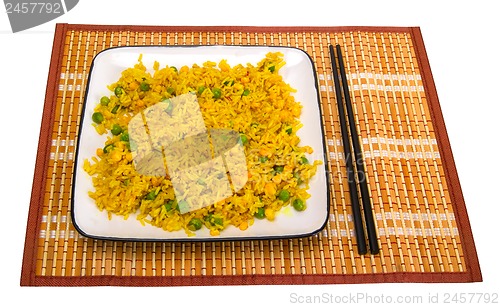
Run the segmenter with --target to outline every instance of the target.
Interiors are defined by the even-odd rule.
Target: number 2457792
[[[61,3],[53,3],[33,2],[15,3],[5,2],[6,14],[59,14],[63,13],[63,9]]]

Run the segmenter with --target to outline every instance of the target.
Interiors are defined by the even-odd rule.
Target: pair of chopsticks
[[[342,138],[349,188],[357,245],[359,254],[363,255],[367,253],[366,239],[365,234],[365,227],[371,254],[379,254],[379,249],[377,236],[365,171],[363,156],[356,127],[349,93],[349,89],[340,45],[336,45],[336,51],[337,55],[336,57],[334,48],[331,44],[329,47],[337,103],[341,127]],[[358,184],[359,187],[364,216],[364,224],[363,221],[358,190]],[[354,152],[354,156],[351,150],[351,145]]]

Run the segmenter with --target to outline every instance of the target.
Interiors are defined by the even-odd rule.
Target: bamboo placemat
[[[58,286],[125,285],[146,286],[268,284],[306,284],[404,282],[473,282],[482,280],[476,252],[464,202],[434,84],[419,28],[339,27],[177,27],[85,25],[57,24],[55,33],[29,213],[21,278],[21,286]],[[306,51],[315,63],[321,98],[321,109],[327,147],[331,194],[330,218],[325,229],[312,237],[297,239],[195,243],[125,242],[94,240],[80,236],[71,223],[70,212],[71,184],[80,114],[92,58],[106,48],[129,45],[215,45],[269,45],[298,47]],[[357,125],[362,142],[381,249],[380,255],[359,256],[356,251],[342,151],[341,138],[328,51],[329,44],[340,44],[346,55],[346,66]]]

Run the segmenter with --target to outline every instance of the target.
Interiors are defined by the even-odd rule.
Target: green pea
[[[100,124],[104,119],[103,114],[99,112],[96,112],[92,114],[92,119],[95,123]]]
[[[213,223],[216,225],[223,226],[223,219],[219,217],[216,217],[213,219]]]
[[[106,106],[108,105],[110,101],[109,97],[105,96],[103,96],[102,98],[101,96],[100,103],[101,105]]]
[[[187,201],[183,199],[178,202],[178,207],[179,211],[181,211],[182,213],[182,211],[186,212],[187,210],[188,208],[189,210],[189,205]]]
[[[143,91],[148,91],[150,90],[150,86],[149,84],[145,82],[141,82],[139,87],[141,87],[139,88]]]
[[[175,89],[172,87],[168,87],[167,89],[167,93],[169,93],[171,95],[175,93]]]
[[[178,71],[176,67],[174,66],[169,67],[175,72],[177,73]]]
[[[248,142],[248,137],[246,135],[242,134],[240,134],[240,137],[243,145],[246,145]]]
[[[130,141],[129,140],[129,134],[125,132],[126,133],[124,133],[120,136],[120,140],[126,142]]]
[[[287,190],[281,190],[278,196],[280,200],[284,201],[285,202],[289,200],[290,198],[290,192]]]
[[[204,219],[204,220],[209,222],[210,224],[214,225],[218,225],[222,226],[223,224],[223,219],[220,217],[216,217],[212,214],[208,214]]]
[[[164,204],[164,206],[166,210],[166,211],[170,211],[173,207],[174,203],[174,200],[170,200]]]
[[[257,212],[254,214],[255,218],[260,219],[264,219],[265,217],[265,209],[263,207],[259,207],[261,208],[258,208]]]
[[[292,133],[292,128],[290,127],[286,129],[286,133],[289,135],[293,134]]]
[[[123,93],[123,88],[121,86],[117,86],[114,90],[115,95],[118,97],[122,95]]]
[[[267,69],[271,72],[274,72],[275,70],[275,66],[273,65],[274,66],[271,66]]]
[[[207,215],[203,218],[205,222],[206,221],[212,223],[213,214],[209,214]]]
[[[242,96],[248,96],[250,94],[250,90],[246,89],[245,89],[242,94]]]
[[[164,206],[167,211],[171,211],[172,209],[176,209],[174,210],[179,211],[179,208],[176,200],[175,199],[173,200],[169,200],[166,204],[165,202]]]
[[[215,89],[212,89],[213,97],[214,99],[218,99],[221,98],[222,94],[221,90],[217,88],[213,88]]]
[[[117,124],[114,124],[111,130],[111,133],[116,136],[120,134],[122,132],[122,128]]]
[[[201,229],[201,228],[203,224],[201,219],[197,218],[193,218],[189,221],[188,225],[188,229],[195,231]]]
[[[300,164],[308,164],[309,162],[307,158],[303,156],[303,157],[300,158]]]
[[[157,195],[155,190],[150,191],[146,196],[145,199],[148,200],[153,200],[155,199]]]
[[[295,199],[293,203],[293,206],[295,210],[300,211],[304,211],[306,207],[305,206],[304,202],[300,199]]]
[[[303,183],[303,181],[300,177],[299,173],[297,172],[296,171],[293,175],[293,177],[297,180],[297,184],[299,185]]]
[[[284,166],[277,165],[272,168],[274,169],[276,173],[282,173],[284,169]]]
[[[264,163],[269,160],[269,158],[265,156],[261,156],[260,158],[259,156],[259,162]]]
[[[206,87],[204,86],[200,86],[197,91],[198,94],[200,95],[205,91]]]

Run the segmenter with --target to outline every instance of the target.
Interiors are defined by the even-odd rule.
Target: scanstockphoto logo
[[[142,111],[131,119],[128,125],[129,140],[135,169],[140,174],[147,176],[165,176],[169,175],[176,198],[180,200],[178,204],[181,215],[216,203],[238,192],[246,184],[248,177],[247,162],[241,135],[237,131],[228,129],[210,129],[206,127],[202,113],[195,94],[189,93],[164,100]]]
[[[28,1],[4,0],[5,7],[13,33],[19,32],[28,29],[32,28],[45,23],[63,15],[72,9],[77,5],[78,0],[41,1],[37,0],[32,2]]]

